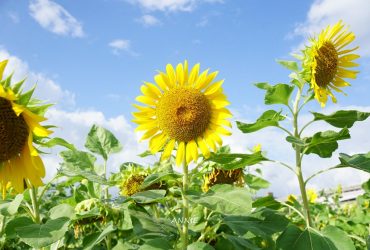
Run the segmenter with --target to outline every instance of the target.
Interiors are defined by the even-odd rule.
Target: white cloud
[[[10,18],[12,22],[16,24],[20,22],[20,19],[18,13],[11,11],[8,12],[8,17]]]
[[[294,32],[295,34],[302,35],[306,38],[315,33],[317,34],[323,28],[330,24],[335,24],[337,21],[342,20],[349,25],[350,29],[355,33],[357,38],[356,43],[360,44],[360,53],[364,56],[370,56],[370,31],[369,27],[370,19],[369,8],[370,4],[370,0],[357,0],[353,1],[347,0],[316,0],[311,6],[305,22],[298,25]]]
[[[84,37],[84,32],[82,26],[82,24],[65,9],[60,5],[50,0],[32,0],[29,5],[30,15],[44,28],[56,34],[61,35],[69,35],[73,37]]]
[[[75,104],[75,95],[67,90],[63,90],[55,81],[44,74],[39,72],[35,72],[30,69],[27,62],[22,60],[16,56],[12,55],[5,49],[0,46],[0,61],[2,60],[9,59],[8,65],[5,72],[5,75],[9,75],[9,74],[14,72],[13,81],[19,81],[27,78],[25,85],[25,89],[31,88],[35,84],[39,85],[38,86],[35,91],[35,96],[43,100],[48,101],[54,103],[58,103],[62,105],[67,106],[73,107]]]
[[[136,4],[142,7],[144,10],[149,11],[155,11],[176,12],[181,11],[186,12],[190,12],[194,10],[197,5],[204,2],[205,3],[213,4],[214,3],[223,3],[223,0],[126,0],[132,4]]]
[[[112,52],[117,55],[124,51],[133,56],[138,56],[138,54],[131,49],[131,42],[130,40],[122,39],[115,39],[108,44],[108,46],[112,48]]]
[[[153,26],[157,26],[162,24],[160,20],[155,17],[156,16],[146,14],[146,15],[141,16],[137,21],[143,25],[143,26],[148,27]]]

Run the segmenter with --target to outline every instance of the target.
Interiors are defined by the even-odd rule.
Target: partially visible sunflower
[[[232,116],[229,110],[224,108],[230,104],[227,100],[222,88],[223,80],[215,81],[218,72],[208,73],[208,69],[200,74],[200,65],[196,64],[189,72],[187,60],[182,64],[178,64],[176,68],[169,64],[166,67],[166,72],[160,72],[154,78],[157,85],[147,82],[141,87],[142,95],[135,99],[145,106],[133,105],[139,110],[133,114],[135,118],[134,122],[138,124],[136,131],[145,131],[141,140],[150,139],[149,146],[152,153],[163,150],[161,160],[168,159],[171,155],[173,150],[177,148],[176,163],[178,166],[186,160],[187,165],[192,161],[198,161],[198,147],[205,158],[210,157],[210,150],[216,151],[217,145],[222,145],[222,140],[220,135],[230,135],[231,133],[223,127],[231,127],[231,123],[227,119]]]
[[[43,138],[48,136],[51,132],[48,128],[39,124],[46,120],[43,115],[49,105],[40,105],[40,100],[32,99],[33,89],[23,94],[21,89],[24,80],[11,86],[11,76],[2,80],[4,71],[8,61],[0,61],[0,188],[5,198],[7,189],[12,189],[18,193],[23,192],[25,188],[33,186],[37,187],[43,184],[41,178],[45,177],[45,168],[38,151],[34,146],[34,143],[40,143]]]
[[[343,92],[340,88],[351,85],[344,78],[356,79],[358,71],[350,70],[348,69],[359,65],[353,61],[361,56],[351,53],[359,48],[343,49],[355,39],[354,33],[344,29],[344,24],[340,21],[333,26],[329,26],[319,34],[317,38],[310,39],[311,45],[304,50],[303,68],[308,72],[308,76],[306,80],[310,83],[316,98],[323,108],[326,104],[328,96],[332,97],[332,102],[336,103],[336,99],[332,91]]]
[[[213,186],[217,184],[228,184],[235,185],[241,187],[245,186],[244,185],[244,174],[243,169],[239,168],[241,169],[226,170],[214,168],[211,173],[205,174],[204,177],[204,183],[202,187],[203,191],[206,192]]]

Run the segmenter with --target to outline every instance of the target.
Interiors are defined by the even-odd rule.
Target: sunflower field
[[[350,139],[351,126],[369,118],[370,113],[357,110],[340,110],[330,114],[311,109],[311,120],[305,124],[300,123],[301,114],[309,102],[318,102],[324,110],[327,102],[337,102],[336,95],[344,92],[358,73],[356,60],[360,57],[356,47],[351,45],[356,35],[340,20],[309,39],[304,49],[291,60],[277,60],[288,72],[287,83],[271,84],[263,81],[254,85],[264,93],[264,103],[267,109],[253,122],[232,121],[233,113],[227,108],[230,104],[223,88],[224,80],[218,78],[218,71],[202,70],[200,64],[190,65],[187,60],[175,65],[168,64],[154,75],[154,82],[144,82],[140,88],[141,95],[136,98],[132,120],[142,141],[148,141],[148,149],[139,157],[153,159],[153,155],[160,156],[147,165],[131,162],[122,162],[117,172],[109,173],[109,158],[124,149],[125,141],[119,141],[113,133],[100,125],[93,125],[85,138],[84,148],[78,148],[64,138],[54,137],[52,133],[59,129],[57,124],[48,124],[47,111],[52,105],[34,97],[35,88],[27,89],[23,87],[25,81],[15,82],[3,73],[9,60],[0,61],[0,188],[2,196],[0,203],[0,249],[115,249],[165,250],[169,249],[210,250],[276,249],[281,250],[370,250],[370,180],[361,184],[360,193],[351,202],[343,202],[344,189],[340,186],[331,192],[310,190],[307,185],[310,181],[325,172],[340,168],[353,168],[366,174],[370,171],[370,146],[358,155],[341,152],[335,166],[322,166],[321,170],[310,176],[304,176],[303,169],[309,166],[306,155],[330,159],[338,148],[338,141]],[[223,145],[223,136],[231,136],[231,127],[237,127],[245,136],[239,140],[249,140],[249,134],[270,127],[285,132],[284,138],[273,138],[289,145],[295,157],[293,165],[270,158],[258,142],[247,152],[235,152],[227,145]],[[262,164],[267,162],[288,170],[299,185],[300,193],[279,199],[262,191],[269,186],[269,180],[264,178]],[[47,180],[43,158],[49,148],[58,148],[61,161],[56,175]],[[324,122],[336,129],[307,134],[306,128],[317,122]]]

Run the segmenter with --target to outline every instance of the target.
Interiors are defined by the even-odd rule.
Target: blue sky
[[[367,24],[369,19],[370,0],[339,0],[302,1],[202,0],[82,0],[78,1],[64,0],[59,1],[43,0],[20,1],[0,0],[0,21],[2,28],[0,34],[0,57],[12,56],[16,58],[15,70],[22,68],[21,72],[30,75],[29,79],[38,81],[42,97],[58,103],[54,112],[50,119],[65,121],[54,113],[70,117],[77,112],[84,114],[91,111],[103,116],[99,121],[114,130],[118,128],[112,121],[121,117],[125,123],[120,127],[130,130],[135,126],[129,122],[133,109],[131,105],[138,94],[142,81],[152,81],[156,70],[163,70],[167,63],[177,64],[186,58],[192,66],[199,61],[203,69],[209,68],[220,71],[219,78],[225,78],[224,89],[231,103],[231,108],[237,115],[245,120],[253,120],[270,107],[263,107],[263,92],[252,86],[254,82],[267,81],[273,83],[288,82],[287,71],[276,63],[275,59],[290,59],[289,53],[301,46],[307,37],[328,24],[334,23],[340,19],[349,24],[359,37],[357,42],[362,48],[363,57],[359,60],[361,73],[358,79],[352,82],[353,87],[345,89],[349,97],[339,96],[340,107],[357,106],[367,109],[370,105],[368,94],[370,90],[369,80],[370,64],[370,35]],[[61,134],[73,142],[78,142],[80,130],[69,134],[66,129]],[[238,149],[264,141],[258,136],[254,141],[250,140],[242,145],[235,145]],[[144,148],[131,141],[133,147],[137,150]],[[121,135],[123,139],[128,139],[132,132]],[[320,109],[319,105],[313,103],[312,108]],[[349,13],[350,6],[357,15]],[[332,105],[328,105],[328,110],[337,108]],[[53,90],[59,93],[56,99]],[[276,149],[271,148],[273,156]],[[74,99],[66,102],[67,98]]]

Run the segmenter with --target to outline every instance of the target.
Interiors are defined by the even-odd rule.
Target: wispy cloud
[[[60,5],[50,0],[32,0],[29,5],[30,14],[43,28],[56,34],[61,35],[76,37],[82,37],[85,35],[83,29],[82,24],[65,9]]]
[[[121,53],[121,52],[125,52],[133,56],[138,56],[138,53],[134,52],[131,47],[131,41],[126,39],[115,39],[108,44],[108,46],[112,48],[112,52],[116,55],[122,54]]]
[[[20,21],[20,19],[18,13],[11,11],[8,12],[8,17],[10,18],[13,23],[19,23]]]
[[[222,3],[225,1],[221,0],[125,0],[130,3],[139,5],[141,7],[147,11],[154,11],[175,12],[181,11],[185,12],[189,12],[193,11],[196,7],[198,5],[202,3],[207,3],[211,4],[216,3]]]
[[[320,30],[330,24],[335,24],[337,21],[342,20],[349,25],[350,29],[355,32],[357,38],[356,42],[360,45],[361,54],[364,56],[370,56],[370,28],[369,30],[370,17],[369,12],[370,0],[358,0],[354,1],[342,0],[315,0],[308,12],[306,22],[298,24],[292,35],[301,35],[306,38],[310,35],[320,32]]]
[[[137,22],[141,23],[143,26],[148,27],[153,26],[157,26],[162,24],[160,20],[155,17],[156,16],[146,14],[146,15],[141,16],[138,20],[137,18]]]

